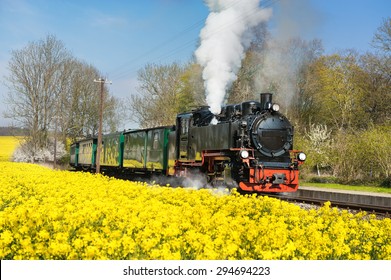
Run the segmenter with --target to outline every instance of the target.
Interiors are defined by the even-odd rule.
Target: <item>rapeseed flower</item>
[[[0,259],[201,259],[205,260],[224,259],[391,259],[391,219],[379,220],[365,213],[353,214],[333,208],[328,203],[318,210],[305,210],[296,205],[271,198],[253,195],[239,196],[235,190],[230,195],[216,194],[212,191],[162,187],[139,182],[130,182],[88,173],[55,171],[31,164],[17,163],[0,163]]]

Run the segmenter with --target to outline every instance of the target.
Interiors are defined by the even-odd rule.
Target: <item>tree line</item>
[[[345,50],[330,54],[325,54],[320,40],[305,41],[299,38],[280,40],[273,38],[263,23],[254,30],[256,35],[244,58],[236,80],[227,93],[226,102],[231,104],[249,100],[258,100],[260,92],[273,92],[275,101],[282,105],[283,111],[293,123],[295,127],[295,147],[308,153],[308,159],[301,174],[309,180],[332,181],[347,183],[378,183],[391,187],[391,18],[386,18],[374,34],[372,43],[373,51],[361,54],[353,49]],[[143,127],[175,124],[176,114],[205,104],[202,71],[196,61],[192,60],[184,65],[147,65],[138,72],[139,89],[138,94],[131,97],[129,103],[135,120]]]
[[[262,24],[254,28],[255,37],[247,50],[236,80],[227,92],[226,103],[237,103],[248,100],[258,100],[260,92],[272,92],[275,100],[295,126],[295,146],[309,154],[302,173],[308,179],[344,182],[375,182],[390,186],[391,182],[391,18],[386,18],[374,34],[372,42],[373,51],[361,54],[353,49],[325,55],[321,40],[306,41],[300,38],[276,39],[269,33],[266,25]],[[13,51],[9,64],[10,74],[7,78],[9,89],[7,116],[18,122],[20,126],[27,128],[34,150],[47,145],[56,123],[62,141],[97,134],[99,87],[92,81],[101,75],[96,68],[73,57],[59,40],[50,35],[43,40],[32,43],[22,50]],[[141,128],[175,124],[176,114],[206,105],[201,67],[192,59],[186,63],[148,64],[138,71],[138,90],[126,101],[129,106],[127,117],[139,124]],[[119,102],[105,89],[105,108],[104,119],[107,132],[115,130],[119,112]],[[122,113],[120,118],[126,118]]]

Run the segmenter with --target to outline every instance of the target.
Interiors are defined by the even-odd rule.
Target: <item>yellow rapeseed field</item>
[[[208,190],[198,190],[152,186],[143,183],[124,181],[93,174],[52,170],[30,164],[3,162],[0,166],[0,259],[200,259],[204,260],[229,259],[391,259],[391,219],[380,220],[362,213],[355,215],[332,208],[327,204],[319,210],[304,210],[295,205],[267,197],[241,196],[234,192],[230,195],[216,194]]]
[[[0,162],[9,161],[10,161],[13,153],[16,147],[19,145],[20,137],[8,136],[0,136]]]

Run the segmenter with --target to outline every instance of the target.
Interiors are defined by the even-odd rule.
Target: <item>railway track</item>
[[[280,193],[276,194],[268,193],[259,195],[263,195],[276,198],[282,200],[305,204],[322,206],[325,202],[330,201],[332,206],[335,207],[356,211],[365,211],[368,213],[372,213],[378,216],[391,218],[391,195],[387,194],[383,195],[379,194],[357,194],[347,191],[327,190],[315,188],[300,187],[298,191],[294,193]],[[176,185],[181,186],[179,182],[170,181],[168,182],[157,182],[163,185],[167,183],[174,186]],[[151,178],[137,177],[137,181],[144,181],[149,182]],[[365,203],[367,197],[374,198],[370,203]],[[119,176],[113,176],[122,179],[130,179]]]
[[[322,206],[325,202],[329,201],[331,202],[331,206],[355,211],[365,211],[368,213],[374,214],[381,217],[391,217],[391,205],[378,205],[371,203],[364,203],[366,202],[359,203],[354,201],[348,200],[352,197],[348,195],[341,196],[348,199],[343,199],[337,197],[332,199],[328,198],[322,198],[324,191],[321,192],[322,195],[316,195],[316,191],[313,191],[311,197],[307,195],[303,195],[299,192],[294,194],[267,194],[267,196],[277,198],[283,200],[292,202],[309,204]]]

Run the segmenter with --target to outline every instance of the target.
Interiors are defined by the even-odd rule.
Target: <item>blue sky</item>
[[[8,76],[7,67],[11,51],[24,48],[31,42],[43,39],[49,34],[55,35],[75,57],[93,65],[113,83],[110,87],[110,92],[121,99],[135,93],[137,71],[148,63],[164,64],[174,62],[185,62],[189,60],[196,48],[200,31],[208,14],[208,10],[202,0],[142,0],[138,1],[68,0],[0,0],[0,81],[4,82],[4,76]],[[327,54],[343,49],[354,48],[361,52],[370,51],[370,42],[374,33],[381,23],[383,18],[391,16],[391,1],[387,0],[260,0],[263,4],[273,9],[273,16],[269,23],[270,31],[280,33],[283,26],[288,26],[290,34],[308,39],[320,38]],[[5,109],[4,100],[8,89],[0,82],[0,126],[8,125],[12,122],[1,117]],[[283,10],[284,6],[289,6],[289,10]]]

